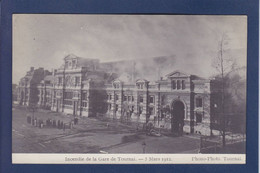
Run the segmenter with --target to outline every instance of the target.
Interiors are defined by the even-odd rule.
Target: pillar
[[[147,94],[148,96],[147,90],[143,95],[143,100],[142,109],[143,107],[142,114],[140,116],[140,122],[142,122],[146,123],[146,121],[147,117],[146,119],[147,113],[147,102],[148,102],[147,98],[148,100],[147,96],[148,98]]]

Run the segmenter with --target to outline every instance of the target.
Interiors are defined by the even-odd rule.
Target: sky
[[[225,56],[230,56],[235,59],[239,66],[246,66],[247,36],[247,16],[234,16],[168,15],[82,15],[40,14],[13,14],[13,83],[18,83],[19,79],[24,76],[31,67],[43,67],[49,70],[60,67],[63,63],[63,59],[66,55],[71,54],[81,57],[98,59],[102,62],[132,59],[136,60],[140,59],[164,56],[169,56],[173,57],[173,61],[171,71],[180,70],[190,74],[196,74],[205,77],[211,76],[216,72],[212,65],[213,60],[217,55],[218,46],[224,32],[229,37],[225,44],[225,49],[228,50]]]

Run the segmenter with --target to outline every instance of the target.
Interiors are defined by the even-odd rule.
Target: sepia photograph
[[[88,161],[85,154],[90,157],[89,161],[100,163],[169,163],[179,163],[178,158],[181,163],[245,163],[246,145],[247,51],[247,16],[239,15],[103,15],[86,14],[82,15],[62,14],[13,14],[12,49],[12,144],[13,163],[33,163],[35,158],[42,154],[54,162],[49,154],[56,154],[63,157],[65,163]],[[205,157],[209,153],[213,157]]]

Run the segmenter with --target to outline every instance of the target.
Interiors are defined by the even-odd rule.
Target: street
[[[79,119],[79,124],[75,125],[70,129],[68,125],[65,130],[52,127],[47,127],[39,128],[27,123],[26,116],[32,116],[32,113],[23,108],[14,107],[13,110],[12,135],[12,152],[15,153],[145,153],[198,153],[199,147],[199,137],[187,136],[175,137],[162,135],[161,137],[152,136],[148,136],[143,132],[137,131],[135,127],[115,121],[106,121],[95,118],[83,118]],[[42,119],[45,123],[47,119],[58,120],[68,123],[73,119],[73,115],[66,115],[44,110],[39,110],[33,113],[37,119]]]

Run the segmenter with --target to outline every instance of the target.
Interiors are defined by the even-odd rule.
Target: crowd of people
[[[28,123],[36,127],[43,128],[54,128],[63,129],[65,132],[65,129],[69,128],[72,129],[74,124],[75,125],[78,124],[78,118],[76,117],[72,120],[68,122],[65,122],[61,120],[58,120],[49,118],[46,120],[45,121],[41,119],[37,119],[37,117],[27,115],[27,123]]]

